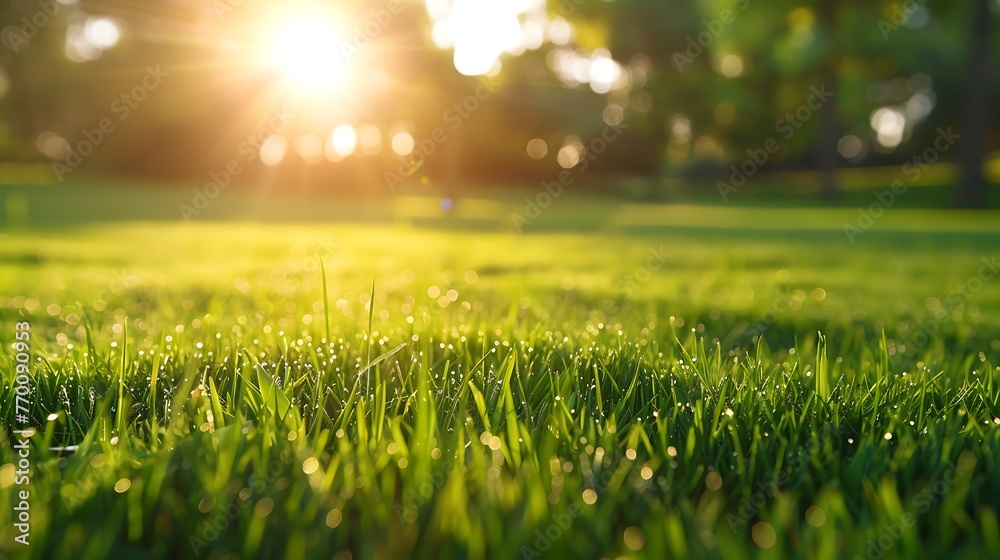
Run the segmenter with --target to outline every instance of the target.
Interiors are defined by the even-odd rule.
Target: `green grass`
[[[15,557],[560,558],[565,557],[864,558],[880,537],[888,550],[869,557],[988,557],[1000,555],[1000,345],[1000,277],[959,299],[948,299],[1000,247],[996,213],[942,213],[896,207],[852,246],[840,228],[854,210],[688,206],[684,211],[566,200],[554,205],[532,233],[517,236],[503,224],[516,201],[498,201],[492,225],[422,230],[406,212],[371,224],[130,223],[27,226],[0,241],[0,309],[3,391],[0,414],[8,439],[14,418],[15,322],[30,321],[32,362],[31,546],[14,543],[15,439],[0,444],[0,548]],[[919,322],[936,331],[929,338],[914,333]],[[596,223],[573,222],[573,216],[595,216]]]

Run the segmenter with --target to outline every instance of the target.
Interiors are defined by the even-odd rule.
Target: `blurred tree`
[[[991,0],[968,3],[905,3],[889,0],[617,0],[613,2],[554,0],[548,2],[549,17],[569,19],[577,30],[575,39],[559,46],[549,41],[518,56],[504,55],[498,90],[455,129],[444,115],[476,90],[478,79],[457,75],[448,50],[435,47],[424,1],[406,0],[404,9],[372,42],[362,66],[384,70],[391,85],[382,92],[363,94],[354,106],[330,100],[327,114],[305,115],[288,130],[289,151],[284,165],[329,184],[371,182],[371,177],[401,164],[391,151],[310,167],[295,154],[294,140],[304,134],[326,136],[341,122],[375,123],[384,131],[400,123],[410,128],[418,142],[443,125],[450,140],[439,145],[423,167],[432,180],[549,178],[556,172],[555,153],[574,136],[586,142],[605,127],[604,112],[621,110],[630,128],[591,168],[615,173],[650,175],[684,166],[717,174],[771,137],[782,140],[766,167],[822,169],[822,192],[834,195],[838,166],[896,164],[923,152],[939,129],[963,122],[962,180],[955,196],[963,206],[985,202],[983,160],[999,129],[986,115],[1000,100],[988,76],[998,44],[991,36]],[[202,177],[234,156],[236,148],[282,100],[272,78],[252,55],[276,8],[263,0],[208,2],[201,0],[87,0],[64,4],[53,1],[60,12],[33,35],[28,48],[16,52],[3,44],[0,65],[9,87],[0,100],[0,149],[6,159],[46,159],[38,150],[40,134],[56,133],[73,146],[104,117],[117,117],[110,105],[141,81],[147,65],[161,64],[171,76],[121,123],[86,163],[85,170],[129,171],[159,177]],[[584,57],[601,47],[634,73],[629,87],[599,95],[586,84],[568,85],[553,72],[551,54],[558,50]],[[121,24],[121,41],[95,59],[67,59],[70,33],[91,17],[110,16]],[[905,133],[897,145],[880,146],[872,130],[871,113],[886,107],[907,115]],[[787,139],[776,128],[780,120],[806,102],[811,86],[837,92]],[[18,0],[0,7],[0,28],[19,27],[35,8],[34,0]],[[385,0],[346,3],[352,28],[369,20],[371,11],[385,8]],[[866,149],[856,157],[842,156],[836,148],[843,135],[852,135]],[[525,147],[534,138],[544,139],[550,151],[540,161],[527,158]],[[919,84],[929,114],[914,119],[907,108]],[[972,17],[971,54],[964,51]]]
[[[838,197],[838,190],[836,174],[838,166],[838,154],[837,147],[840,136],[840,127],[838,121],[838,114],[839,99],[836,94],[838,90],[839,78],[838,72],[841,59],[843,41],[839,34],[842,28],[840,24],[840,12],[837,0],[820,0],[818,13],[822,28],[822,35],[830,38],[826,43],[825,55],[821,64],[820,80],[834,95],[823,104],[819,111],[820,127],[817,149],[819,166],[821,173],[821,192],[824,197],[832,199]]]
[[[984,207],[987,203],[987,182],[983,171],[986,154],[991,110],[990,97],[992,82],[991,46],[992,16],[989,0],[973,0],[968,67],[965,84],[966,94],[961,178],[957,192],[957,201],[959,205],[967,207]]]

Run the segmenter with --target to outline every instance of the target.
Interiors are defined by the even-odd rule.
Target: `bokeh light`
[[[585,152],[585,147],[579,138],[575,137],[568,137],[564,145],[559,151],[557,155],[557,163],[566,170],[574,167],[579,164],[583,157]]]
[[[602,119],[605,124],[613,127],[621,125],[624,121],[624,110],[619,104],[610,104],[602,111]]]
[[[71,150],[71,146],[67,140],[58,134],[51,132],[45,132],[38,136],[36,144],[37,149],[46,156],[55,159],[62,159],[68,156]]]
[[[556,18],[549,23],[548,30],[548,36],[550,41],[556,45],[567,45],[573,38],[573,29],[569,22],[561,18]]]
[[[337,155],[341,158],[347,157],[353,154],[357,148],[358,138],[357,133],[352,126],[344,124],[335,128],[331,136],[332,144],[332,148]]]
[[[863,144],[859,137],[855,135],[848,135],[839,139],[837,147],[838,151],[845,159],[852,160],[858,157],[862,152],[863,148]]]
[[[897,147],[902,143],[906,129],[907,123],[906,116],[902,111],[895,107],[883,107],[873,112],[869,122],[872,128],[876,133],[876,137],[880,145],[886,148],[892,149]]]
[[[121,33],[118,25],[113,19],[102,17],[88,19],[84,25],[84,37],[94,46],[100,49],[109,49],[118,43]]]
[[[529,141],[527,145],[527,153],[530,158],[536,160],[544,159],[548,152],[548,147],[546,142],[540,138],[536,138]]]
[[[272,135],[265,140],[262,144],[259,151],[259,156],[262,163],[267,166],[276,166],[280,164],[284,158],[287,150],[287,142],[282,136],[276,135]]]
[[[409,132],[401,131],[393,135],[391,142],[391,145],[393,152],[400,156],[407,156],[414,150],[414,138]]]
[[[426,0],[425,5],[428,13],[434,21],[430,37],[437,48],[454,48],[453,63],[459,73],[470,76],[494,75],[500,70],[500,56],[507,52],[516,56],[538,48],[544,43],[547,20],[545,16],[545,3],[538,0],[454,0],[450,2],[443,0]],[[519,17],[527,12],[533,15],[522,24]]]
[[[720,73],[727,77],[734,78],[743,74],[744,68],[743,60],[739,55],[731,54],[722,58],[719,64],[719,69]]]

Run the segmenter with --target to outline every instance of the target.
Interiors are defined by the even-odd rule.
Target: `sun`
[[[288,85],[305,93],[327,93],[344,88],[349,74],[346,53],[337,25],[329,18],[314,14],[302,14],[282,21],[270,30],[263,49],[264,62],[270,68],[278,72]]]

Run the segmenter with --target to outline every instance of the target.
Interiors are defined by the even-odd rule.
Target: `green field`
[[[1000,274],[993,268],[1000,244],[1000,212],[936,211],[921,204],[923,193],[889,210],[851,244],[842,228],[873,195],[859,192],[829,209],[751,198],[747,206],[694,199],[656,206],[571,196],[557,201],[522,235],[512,230],[510,214],[523,208],[523,197],[464,200],[446,217],[426,198],[266,205],[264,222],[231,221],[256,200],[209,208],[215,221],[179,222],[174,209],[188,194],[172,191],[150,195],[150,208],[135,208],[126,194],[97,202],[83,193],[43,188],[8,192],[6,237],[0,239],[0,305],[3,442],[0,446],[0,551],[15,557],[335,558],[919,558],[1000,556]],[[18,483],[18,429],[30,424],[30,483]],[[16,543],[19,491],[30,493],[30,546]],[[15,399],[20,350],[30,355],[27,397]],[[308,207],[315,222],[289,223],[282,218]],[[30,409],[27,424],[16,419],[19,401]]]

